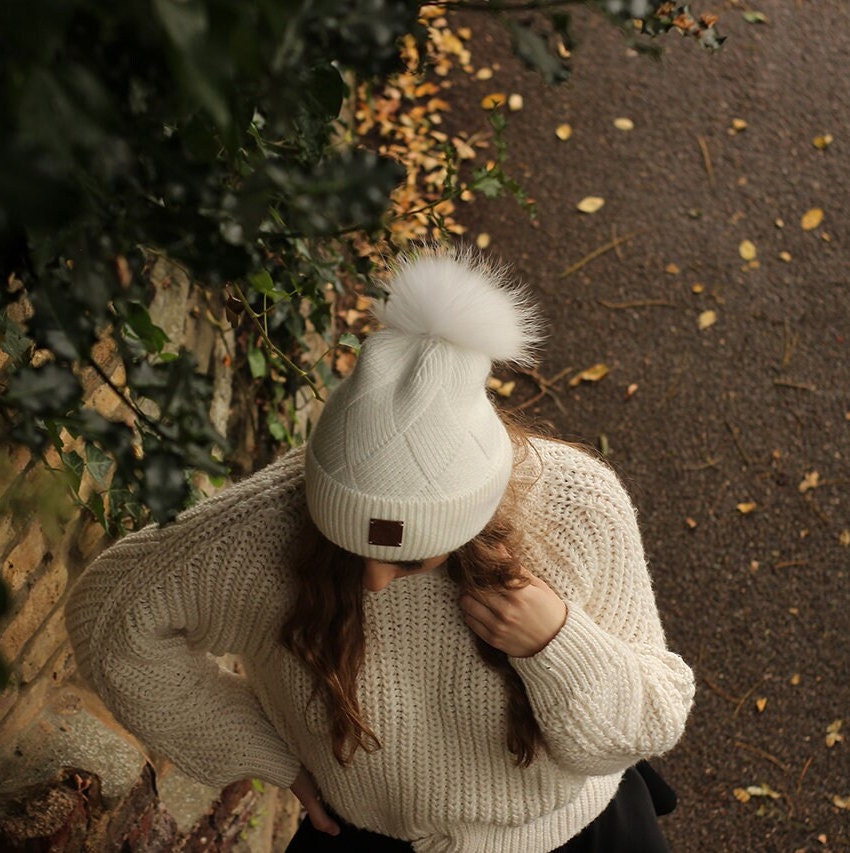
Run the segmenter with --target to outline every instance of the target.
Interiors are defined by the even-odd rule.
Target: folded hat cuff
[[[368,558],[391,562],[419,560],[450,553],[476,536],[494,515],[510,479],[513,461],[511,447],[509,442],[505,457],[492,467],[491,475],[474,489],[440,499],[433,497],[406,499],[366,494],[347,487],[327,474],[308,446],[305,471],[307,504],[311,518],[325,537],[347,551]]]

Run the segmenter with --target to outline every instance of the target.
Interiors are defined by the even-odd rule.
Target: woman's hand
[[[340,827],[328,814],[321,800],[318,788],[313,778],[307,770],[302,766],[290,789],[301,803],[315,828],[320,831],[334,836],[340,834]]]
[[[488,591],[477,591],[462,595],[459,602],[466,623],[471,630],[490,645],[513,657],[530,657],[542,650],[562,628],[566,620],[567,610],[565,603],[545,582],[523,569],[529,583],[523,587]]]

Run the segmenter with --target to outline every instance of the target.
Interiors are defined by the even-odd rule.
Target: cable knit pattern
[[[546,853],[564,843],[598,815],[613,797],[625,767],[672,748],[682,733],[693,697],[693,676],[684,661],[666,649],[632,506],[614,473],[582,451],[558,442],[535,440],[535,450],[520,464],[515,478],[524,492],[520,521],[528,531],[523,563],[564,597],[569,612],[563,628],[539,655],[510,661],[524,681],[548,748],[527,768],[517,768],[506,748],[505,694],[500,677],[481,662],[457,604],[458,591],[443,568],[398,580],[381,592],[365,592],[366,658],[358,692],[362,707],[383,745],[372,755],[359,750],[350,768],[341,768],[333,757],[322,703],[310,702],[311,676],[276,640],[293,595],[290,562],[305,515],[302,452],[297,451],[181,516],[174,525],[132,534],[99,557],[76,586],[67,607],[67,622],[80,667],[121,722],[148,745],[203,782],[219,786],[252,775],[286,788],[303,764],[314,774],[326,800],[340,815],[360,827],[411,841],[418,852]],[[246,671],[245,679],[222,673],[209,654],[240,654]]]

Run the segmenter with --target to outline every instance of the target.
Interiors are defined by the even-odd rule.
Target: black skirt
[[[577,835],[551,853],[669,853],[670,849],[665,840],[658,825],[657,816],[668,813],[676,807],[676,795],[658,773],[646,762],[642,762],[626,771],[615,796],[603,812]],[[357,828],[334,815],[341,828],[340,835],[331,836],[315,829],[306,816],[287,848],[287,853],[372,853],[410,853],[413,849],[410,843]]]

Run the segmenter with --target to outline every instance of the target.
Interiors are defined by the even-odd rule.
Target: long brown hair
[[[343,767],[350,763],[358,747],[373,753],[381,744],[361,712],[357,696],[357,679],[365,658],[365,638],[363,624],[363,559],[347,552],[325,539],[308,519],[305,527],[302,553],[296,567],[298,590],[294,605],[281,630],[282,644],[311,670],[315,681],[311,701],[322,700],[329,718],[334,756]],[[465,591],[520,587],[527,583],[521,572],[521,536],[513,521],[518,486],[512,482],[499,510],[480,534],[450,555],[447,566],[449,577]],[[500,674],[505,685],[507,708],[507,746],[519,767],[531,764],[544,740],[521,679],[509,662],[507,655],[474,636],[482,661]],[[514,426],[508,426],[515,443],[527,446],[526,436]]]

